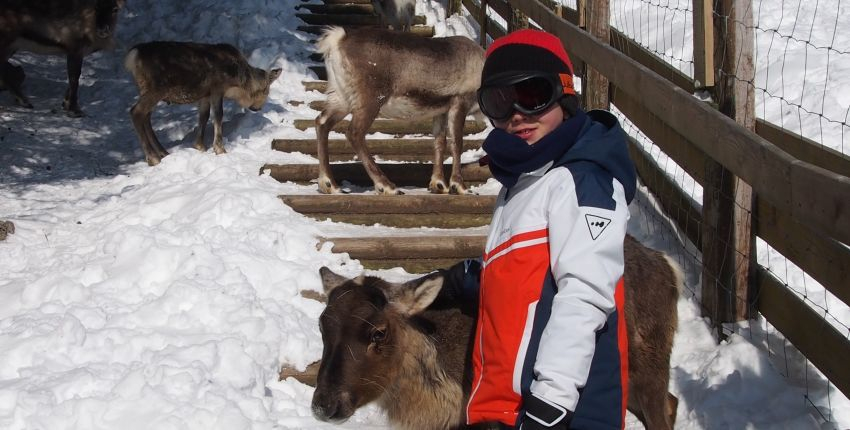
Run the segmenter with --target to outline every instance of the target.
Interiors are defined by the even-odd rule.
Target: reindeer
[[[394,30],[409,32],[415,15],[415,0],[373,0],[372,4],[376,12],[380,18],[380,24],[383,28],[388,22]]]
[[[366,145],[365,136],[370,126],[379,114],[389,118],[410,119],[433,118],[434,148],[434,165],[428,189],[433,193],[447,193],[462,194],[467,192],[460,171],[460,156],[465,118],[473,108],[477,109],[476,92],[479,85],[484,52],[475,42],[465,37],[423,38],[412,34],[371,28],[347,29],[333,26],[323,33],[318,42],[318,51],[324,55],[328,76],[328,105],[316,119],[319,166],[319,191],[323,193],[336,193],[341,191],[331,175],[328,154],[328,135],[333,126],[351,112],[352,118],[346,135],[373,182],[377,192],[381,194],[401,194],[375,163]],[[446,129],[452,141],[451,152],[453,159],[450,186],[446,186],[442,166],[446,144]]]
[[[78,104],[78,90],[83,58],[90,53],[100,50],[113,48],[114,42],[113,37],[119,12],[126,0],[3,0],[3,6],[0,10],[0,87],[7,87],[20,105],[29,108],[33,107],[21,90],[22,75],[7,61],[18,49],[37,53],[67,56],[67,71],[69,85],[64,98],[63,107],[72,118],[84,115]]]
[[[444,279],[441,271],[401,284],[387,282],[375,277],[345,278],[324,267],[320,271],[328,305],[319,319],[324,346],[312,407],[314,416],[321,421],[343,422],[362,406],[374,401],[386,412],[392,426],[407,430],[463,429],[465,419],[465,406],[471,386],[471,353],[475,327],[474,311],[441,300],[435,301]],[[672,429],[678,400],[668,392],[670,357],[677,321],[676,304],[683,282],[683,276],[677,264],[663,253],[645,247],[628,235],[624,242],[625,256],[626,317],[629,360],[629,391],[628,408],[649,430]]]
[[[216,154],[226,153],[222,136],[223,98],[228,98],[253,111],[259,111],[267,100],[270,86],[281,73],[281,68],[268,71],[251,66],[237,48],[227,44],[202,44],[198,43],[156,41],[135,45],[125,57],[125,67],[132,75],[139,90],[139,99],[130,110],[132,121],[138,135],[147,163],[152,166],[157,165],[168,153],[159,142],[151,125],[151,114],[159,101],[180,104],[199,103],[199,126],[194,147],[200,151],[207,151],[204,141],[205,128],[212,108],[214,128],[213,148]]]

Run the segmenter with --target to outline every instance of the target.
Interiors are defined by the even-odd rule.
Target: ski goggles
[[[530,116],[537,115],[547,110],[565,94],[575,94],[572,75],[568,74],[538,73],[525,73],[518,75],[514,75],[502,79],[494,78],[488,83],[484,83],[478,91],[478,101],[482,113],[493,120],[499,121],[508,119],[515,111]]]

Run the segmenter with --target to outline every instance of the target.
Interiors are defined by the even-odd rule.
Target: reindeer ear
[[[326,296],[327,295],[336,288],[348,282],[353,282],[358,285],[362,285],[363,281],[363,275],[356,277],[358,278],[350,279],[337,274],[327,267],[323,267],[319,270]]]
[[[277,69],[273,69],[268,72],[268,78],[269,82],[273,82],[274,81],[279,77],[282,72],[282,68],[275,68]]]
[[[399,286],[394,290],[389,299],[404,315],[413,315],[421,312],[427,308],[434,301],[442,287],[444,279],[442,275],[436,272],[408,282]]]

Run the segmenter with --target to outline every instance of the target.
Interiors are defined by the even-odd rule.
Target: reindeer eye
[[[379,343],[383,342],[386,338],[386,331],[381,329],[374,329],[372,332],[371,337],[371,341],[374,343]]]

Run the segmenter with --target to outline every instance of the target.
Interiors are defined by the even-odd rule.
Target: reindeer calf
[[[119,11],[123,6],[126,0],[3,0],[0,10],[0,87],[7,87],[21,106],[32,108],[31,104],[23,93],[21,87],[23,75],[6,61],[18,50],[22,50],[45,54],[63,54],[67,56],[67,71],[69,84],[63,103],[63,108],[72,116],[78,117],[83,115],[78,103],[79,80],[84,56],[98,50],[110,48],[114,45],[113,37]]]
[[[320,272],[327,297],[327,306],[319,319],[324,347],[312,404],[313,414],[318,420],[344,422],[360,407],[374,401],[385,410],[391,425],[406,430],[440,430],[465,428],[465,406],[471,387],[471,359],[475,320],[474,315],[462,312],[454,305],[434,302],[443,283],[443,276],[439,271],[402,284],[390,283],[374,277],[344,278],[323,267]],[[662,253],[645,247],[628,235],[625,240],[625,296],[629,365],[628,407],[649,430],[671,430],[675,419],[677,399],[668,392],[670,358],[677,321],[677,300],[684,279],[678,265]]]
[[[383,194],[401,194],[377,166],[366,145],[365,136],[372,123],[380,114],[386,117],[402,119],[433,119],[434,145],[434,165],[428,189],[434,193],[467,193],[460,171],[460,157],[465,119],[472,109],[477,107],[476,92],[479,86],[484,52],[475,42],[465,37],[425,38],[411,34],[371,28],[360,29],[332,27],[323,33],[318,42],[318,51],[324,55],[328,76],[328,105],[316,119],[319,166],[319,192],[336,193],[340,191],[330,171],[328,152],[328,135],[333,126],[350,113],[352,118],[346,135],[373,182],[377,192]],[[446,186],[442,166],[446,144],[446,129],[452,141],[451,152],[453,159],[450,186]]]
[[[180,104],[199,103],[199,127],[194,146],[198,150],[205,151],[204,132],[212,107],[214,128],[213,146],[216,154],[225,153],[222,136],[223,98],[235,100],[240,106],[255,111],[260,110],[267,99],[270,85],[281,74],[281,68],[268,71],[251,66],[237,48],[227,44],[209,44],[157,41],[136,45],[128,53],[125,59],[125,66],[132,75],[139,90],[139,100],[129,111],[148,164],[152,166],[158,164],[168,153],[159,142],[151,125],[151,114],[159,101]]]

